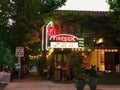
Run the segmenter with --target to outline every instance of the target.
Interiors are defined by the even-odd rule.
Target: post
[[[18,57],[18,77],[20,81],[21,73],[21,57]]]
[[[47,67],[47,61],[46,54],[46,50],[44,50],[43,53],[44,65],[44,67]]]
[[[21,57],[24,57],[24,47],[16,47],[15,56],[18,57],[18,75],[20,81],[21,73]]]

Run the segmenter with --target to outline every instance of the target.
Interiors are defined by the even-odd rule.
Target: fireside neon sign
[[[59,35],[52,36],[50,39],[50,47],[53,48],[78,48],[78,38],[77,37],[70,34],[57,34]]]
[[[69,34],[58,34],[58,35],[51,37],[50,40],[54,42],[77,42],[77,37]]]
[[[42,31],[42,50],[49,50],[49,48],[74,48],[83,47],[84,46],[84,42],[83,38],[79,38],[73,35],[69,34],[60,34],[60,31],[54,27],[53,23],[50,21],[47,25],[43,26]]]
[[[53,37],[52,40],[58,42],[75,42],[76,40],[76,38],[71,36],[56,36],[58,37]]]

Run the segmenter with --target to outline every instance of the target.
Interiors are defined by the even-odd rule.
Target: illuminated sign
[[[47,27],[48,33],[48,38],[50,38],[52,36],[56,35],[60,33],[59,30],[55,29],[55,27],[53,26],[49,26]]]
[[[73,48],[84,47],[84,39],[83,38],[79,38],[73,35],[69,34],[60,34],[60,31],[55,28],[53,24],[54,23],[50,21],[48,24],[43,26],[42,31],[42,50],[49,50],[51,48]]]
[[[77,37],[69,34],[60,34],[56,35],[50,38],[51,41],[60,42],[77,42]]]
[[[78,42],[51,42],[51,43],[50,47],[53,48],[78,48]]]
[[[49,50],[48,49],[49,44],[48,46],[49,38],[56,35],[60,33],[59,30],[57,30],[54,26],[52,21],[50,21],[46,26],[45,30],[44,28],[45,32],[45,50]]]
[[[84,39],[82,38],[78,38],[78,47],[84,47]]]
[[[78,38],[76,36],[68,34],[57,34],[59,35],[52,36],[50,39],[50,48],[78,48],[78,40],[77,42]]]

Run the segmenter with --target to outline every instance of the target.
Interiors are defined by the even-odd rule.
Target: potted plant
[[[90,90],[96,90],[97,85],[98,83],[97,84],[98,79],[98,75],[95,68],[96,66],[95,65],[91,65],[90,71],[89,75],[90,74],[89,80],[88,85],[89,83]]]
[[[77,52],[76,54],[75,52],[71,54],[69,58],[71,59],[69,59],[70,61],[70,66],[72,70],[74,81],[76,85],[77,90],[83,90],[84,87],[86,83],[85,81],[85,77],[83,65],[83,58],[84,58],[81,53],[82,52]]]

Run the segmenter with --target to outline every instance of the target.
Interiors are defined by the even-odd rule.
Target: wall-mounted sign
[[[74,36],[69,34],[59,34],[50,38],[51,41],[60,42],[77,42],[77,37]]]
[[[82,38],[78,38],[78,47],[84,47],[84,39]]]
[[[47,36],[48,34],[48,38],[50,38],[52,36],[56,35],[60,33],[59,30],[58,30],[51,24],[52,25],[48,25],[46,28],[47,32],[48,30]]]
[[[78,48],[78,42],[51,42],[50,45],[51,43],[50,48]]]
[[[56,35],[60,33],[58,29],[54,28],[56,27],[54,26],[52,21],[50,21],[47,25],[43,26],[42,31],[42,50],[48,50],[49,44],[48,46],[49,41],[49,37],[50,39],[51,37]]]
[[[77,42],[77,38],[78,39],[76,36],[69,34],[59,34],[57,35],[53,36],[49,39],[52,41],[57,42]]]
[[[73,48],[84,47],[84,39],[83,38],[79,38],[73,35],[69,34],[60,34],[60,31],[55,28],[53,24],[54,23],[50,21],[47,25],[43,26],[42,31],[42,50],[49,50],[49,48]]]
[[[78,40],[77,42],[78,38],[76,36],[69,34],[57,34],[59,35],[52,36],[50,39],[50,48],[78,48]]]

